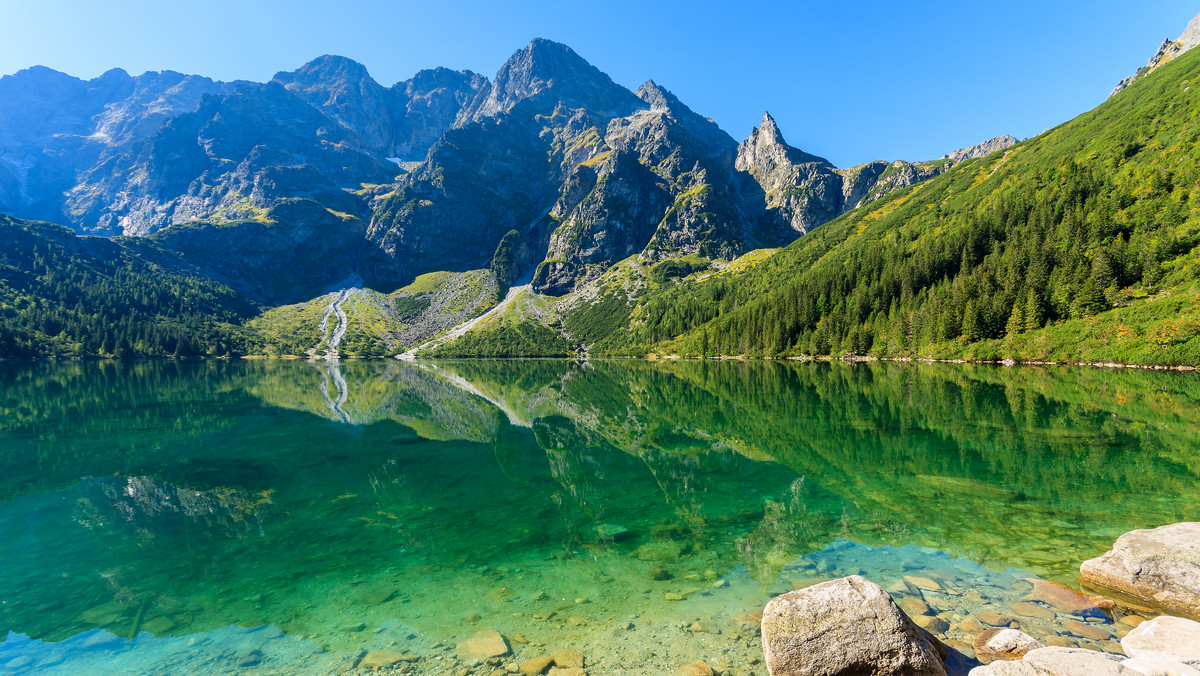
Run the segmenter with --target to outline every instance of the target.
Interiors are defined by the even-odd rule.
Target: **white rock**
[[[1122,666],[1136,671],[1144,676],[1200,676],[1200,670],[1179,662],[1159,657],[1137,657],[1128,659],[1122,662]]]
[[[1200,622],[1177,617],[1162,616],[1142,623],[1121,640],[1122,648],[1129,657],[1160,657],[1194,666],[1200,666]]]

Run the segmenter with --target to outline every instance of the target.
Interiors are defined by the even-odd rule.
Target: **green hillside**
[[[1086,114],[1001,153],[965,163],[939,177],[891,195],[826,224],[758,266],[739,274],[716,276],[634,299],[628,325],[614,323],[598,345],[612,354],[671,353],[689,355],[865,355],[1113,361],[1165,364],[1200,364],[1200,286],[1197,282],[1200,235],[1200,86],[1200,51],[1190,52]]]
[[[67,228],[0,215],[0,357],[57,356],[220,356],[244,353],[247,340],[238,325],[258,311],[248,300],[227,287],[185,271],[178,259],[142,239],[78,237]]]

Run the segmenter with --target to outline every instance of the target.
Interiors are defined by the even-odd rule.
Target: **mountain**
[[[1121,80],[1111,93],[1110,97],[1122,91],[1139,79],[1147,75],[1198,45],[1200,41],[1200,13],[1191,21],[1179,38],[1173,39],[1166,38],[1145,66],[1140,69],[1133,75]]]
[[[627,261],[665,281],[719,267],[760,248],[785,246],[819,225],[897,190],[930,179],[969,157],[1005,147],[1009,138],[930,162],[875,162],[844,170],[789,145],[769,114],[742,144],[652,79],[631,92],[563,44],[536,38],[502,65],[492,80],[467,71],[425,70],[389,88],[377,83],[361,63],[328,54],[264,83],[226,83],[168,72],[131,76],[117,69],[88,82],[40,67],[0,79],[0,92],[9,104],[0,114],[0,210],[20,218],[59,221],[83,235],[139,237],[121,241],[126,251],[149,246],[172,274],[197,275],[263,308],[302,307],[326,298],[326,319],[351,298],[348,345],[369,345],[372,351],[411,348],[437,333],[496,304],[508,286],[526,284],[538,299],[565,297],[591,288]],[[421,293],[404,291],[435,272],[450,281],[434,302]],[[561,352],[565,340],[537,330],[538,342]],[[315,350],[334,339],[311,326]],[[273,315],[262,323],[274,337],[282,326]]]

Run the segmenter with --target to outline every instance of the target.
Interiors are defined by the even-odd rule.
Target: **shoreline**
[[[1047,361],[942,359],[933,357],[811,356],[764,357],[743,355],[707,357],[651,354],[644,356],[596,355],[529,357],[512,357],[500,356],[402,359],[400,355],[378,356],[341,356],[335,359],[316,358],[308,356],[248,354],[224,356],[146,356],[124,357],[77,356],[0,357],[0,363],[73,361],[78,362],[169,361],[306,361],[316,363],[323,362],[393,360],[412,362],[510,361],[588,361],[595,360],[618,361],[727,361],[861,363],[870,362],[967,364],[971,365],[1012,366],[1046,366],[1186,372],[1200,371],[1200,366],[1188,364],[1146,364],[1111,362],[1091,362]]]

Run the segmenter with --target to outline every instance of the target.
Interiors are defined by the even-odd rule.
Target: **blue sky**
[[[118,66],[132,73],[168,69],[223,79],[267,80],[278,70],[291,70],[326,52],[358,59],[385,86],[409,77],[418,69],[440,65],[492,75],[509,56],[535,36],[562,41],[631,90],[651,77],[740,141],[769,109],[789,142],[844,167],[875,159],[930,159],[998,134],[1028,137],[1100,104],[1118,80],[1143,65],[1164,38],[1178,36],[1200,8],[1200,0],[1054,2],[1017,0],[1002,3],[950,2],[800,1],[759,3],[610,1],[598,3],[550,2],[412,2],[208,0],[202,3],[126,1],[0,0],[0,75],[39,63],[86,79]]]

